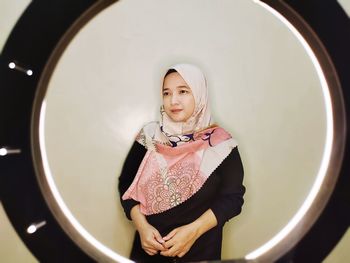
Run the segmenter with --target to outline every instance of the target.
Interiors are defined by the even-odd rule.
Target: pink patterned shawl
[[[160,213],[170,209],[186,201],[200,189],[212,173],[238,144],[227,131],[217,126],[210,126],[211,116],[208,104],[208,93],[206,80],[202,72],[195,66],[188,64],[179,64],[172,67],[182,76],[193,92],[196,106],[193,115],[184,123],[173,122],[161,108],[161,122],[152,122],[143,127],[136,139],[141,144],[146,147],[147,151],[132,183],[122,197],[123,200],[132,199],[140,202],[140,212],[147,215]],[[193,132],[188,134],[188,130]]]
[[[159,143],[154,144],[153,149],[149,148],[139,168],[134,180],[122,197],[124,199],[133,199],[140,202],[140,212],[146,215],[160,213],[178,205],[184,202],[197,192],[203,185],[210,175],[220,164],[237,144],[230,134],[220,127],[213,127],[205,130],[194,135],[194,141],[188,142],[177,147],[173,147]],[[145,136],[142,130],[137,138],[138,142],[145,145]]]

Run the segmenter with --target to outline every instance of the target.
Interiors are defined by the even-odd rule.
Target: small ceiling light
[[[45,225],[46,225],[46,221],[41,221],[43,222],[35,223],[31,224],[27,229],[27,233],[32,234],[36,232],[37,230]]]
[[[17,154],[21,153],[21,149],[13,149],[6,147],[1,147],[0,150],[0,156],[5,156],[9,154]]]
[[[35,225],[30,225],[27,229],[27,233],[32,234],[35,232],[36,232],[37,229]]]
[[[29,76],[32,76],[33,75],[33,71],[30,69],[19,64],[17,64],[13,61],[9,63],[8,66],[10,69],[14,69],[18,71],[22,72]]]
[[[0,156],[4,156],[7,155],[8,152],[6,148],[0,148]]]
[[[8,66],[9,66],[10,69],[14,69],[16,66],[17,65],[13,62],[10,62]]]

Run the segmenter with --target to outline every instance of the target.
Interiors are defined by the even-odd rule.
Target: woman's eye
[[[169,92],[163,92],[163,96],[165,96],[169,95]]]
[[[185,94],[190,93],[186,90],[181,90],[180,92],[181,94]]]

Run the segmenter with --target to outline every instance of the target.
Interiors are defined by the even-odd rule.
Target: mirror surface
[[[208,80],[211,106],[215,121],[230,131],[237,140],[245,172],[244,183],[247,189],[242,213],[225,225],[222,259],[243,257],[268,241],[286,225],[302,205],[314,182],[320,166],[325,145],[326,133],[326,113],[321,85],[314,66],[299,40],[282,22],[265,9],[251,1],[209,0],[178,1],[158,0],[143,1],[129,0],[115,3],[92,19],[73,39],[61,57],[50,80],[46,95],[45,140],[48,163],[56,185],[64,201],[73,215],[88,232],[105,245],[123,256],[128,256],[133,238],[133,226],[125,217],[119,202],[117,180],[125,158],[139,129],[147,122],[157,120],[160,103],[159,93],[162,75],[169,65],[184,62],[196,64],[204,71]]]

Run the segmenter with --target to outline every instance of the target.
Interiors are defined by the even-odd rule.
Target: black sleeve
[[[224,225],[226,221],[239,214],[244,201],[243,196],[245,192],[245,188],[243,185],[243,178],[244,172],[242,163],[237,147],[235,147],[222,163],[219,166],[216,171],[219,175],[221,179],[219,191],[217,196],[213,202],[211,208],[220,226]]]
[[[131,220],[130,214],[131,208],[138,204],[140,203],[132,199],[122,200],[122,196],[126,191],[132,183],[140,165],[144,157],[147,150],[144,146],[135,141],[125,160],[119,179],[118,187],[121,204],[128,219]]]

